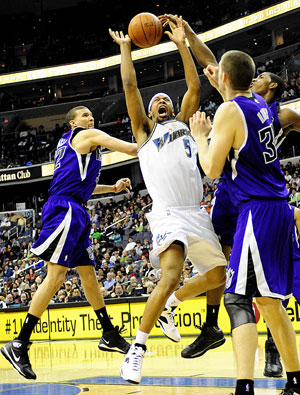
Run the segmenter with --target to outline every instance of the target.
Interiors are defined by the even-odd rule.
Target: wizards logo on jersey
[[[163,135],[163,136],[152,140],[157,147],[157,148],[159,152],[162,147],[163,147],[167,140],[169,136],[169,132],[168,132]]]
[[[188,135],[191,135],[191,133],[189,129],[181,129],[173,131],[170,129],[169,131],[162,136],[158,138],[152,140],[157,147],[158,151],[164,146],[166,142],[170,143],[176,140],[177,138]]]

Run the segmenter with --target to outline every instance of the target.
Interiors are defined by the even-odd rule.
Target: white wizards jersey
[[[185,123],[173,119],[159,124],[155,123],[150,134],[143,144],[138,148],[138,155],[141,169],[147,189],[153,201],[153,210],[174,207],[199,206],[203,196],[203,186],[200,172],[197,165],[197,147],[195,142],[188,127]]]

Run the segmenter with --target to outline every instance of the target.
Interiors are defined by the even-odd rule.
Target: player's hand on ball
[[[212,128],[210,117],[206,117],[206,116],[205,112],[203,112],[197,111],[197,112],[193,114],[189,121],[191,132],[195,140],[199,139],[199,138],[203,137],[207,138]]]
[[[185,34],[183,25],[183,21],[182,16],[178,17],[179,16],[175,15],[175,21],[169,20],[169,24],[171,31],[172,32],[166,31],[165,30],[165,34],[167,34],[171,41],[172,41],[177,45],[181,43],[185,42]]]
[[[117,193],[122,191],[123,190],[124,190],[129,193],[132,188],[130,179],[128,178],[121,178],[115,183]]]
[[[109,33],[110,35],[117,44],[120,45],[124,44],[131,45],[131,41],[129,36],[128,34],[124,35],[123,31],[114,31],[111,29],[109,29]]]
[[[158,17],[164,28],[165,27],[169,24],[170,21],[174,23],[176,23],[176,17],[178,17],[178,15],[170,14],[159,15]],[[184,28],[188,23],[183,19],[182,20]]]

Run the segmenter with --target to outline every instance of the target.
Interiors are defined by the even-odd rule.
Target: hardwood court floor
[[[227,337],[224,345],[217,349],[207,352],[204,356],[194,359],[183,359],[180,355],[181,350],[192,342],[194,338],[184,337],[180,343],[174,343],[165,338],[150,338],[147,345],[148,349],[143,365],[143,378],[140,385],[131,385],[121,379],[119,375],[121,366],[124,356],[117,353],[107,353],[98,350],[97,346],[98,342],[94,340],[43,342],[36,342],[31,346],[30,357],[32,365],[38,377],[36,381],[28,381],[15,372],[4,358],[0,355],[0,394],[43,395],[75,395],[82,392],[87,392],[91,395],[98,394],[115,394],[120,395],[127,394],[150,395],[216,394],[229,395],[235,384],[235,366],[233,358],[231,337]],[[259,346],[256,356],[256,395],[270,395],[279,393],[285,382],[284,378],[280,379],[268,379],[263,376],[265,336],[259,336]],[[298,348],[300,346],[300,335],[297,335]]]

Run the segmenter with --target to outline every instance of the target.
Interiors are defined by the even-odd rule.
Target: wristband
[[[115,193],[117,193],[117,188],[115,183],[113,186]]]

